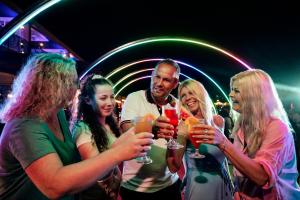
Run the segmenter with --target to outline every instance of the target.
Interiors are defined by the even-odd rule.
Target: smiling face
[[[180,102],[183,106],[184,107],[188,109],[193,115],[195,117],[199,119],[202,118],[206,119],[209,123],[211,122],[213,114],[215,113],[213,109],[213,105],[211,100],[204,86],[198,81],[192,79],[188,79],[188,80],[183,81],[180,85],[178,89],[178,94]]]
[[[177,72],[175,67],[171,65],[165,63],[161,63],[156,69],[153,73],[151,79],[151,92],[156,101],[162,101],[162,99],[166,98],[174,88],[176,88],[178,81],[176,77]]]
[[[240,86],[238,82],[239,81],[234,81],[232,85],[231,91],[229,95],[231,99],[232,103],[232,108],[236,111],[240,113],[242,112],[242,99],[240,91]]]
[[[193,92],[186,87],[183,87],[180,91],[180,93],[179,93],[182,104],[194,115],[195,115],[199,112],[200,112],[199,100],[198,100]]]
[[[115,103],[113,89],[110,85],[104,84],[106,85],[101,85],[97,84],[96,86],[95,84],[95,92],[93,101],[91,101],[95,110],[95,107],[98,111],[100,115],[100,117],[102,117],[106,118],[106,117],[111,115],[114,109]]]

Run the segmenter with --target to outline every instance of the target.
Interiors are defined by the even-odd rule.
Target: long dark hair
[[[99,115],[101,114],[97,106],[92,106],[87,103],[87,100],[95,101],[94,94],[95,96],[95,89],[96,85],[108,85],[112,86],[112,83],[110,81],[99,75],[90,74],[82,82],[80,88],[80,93],[78,97],[78,104],[76,113],[75,117],[75,124],[81,121],[88,125],[89,129],[91,130],[92,136],[100,153],[108,148],[108,143],[107,130],[103,126],[98,120]],[[106,122],[115,136],[118,137],[120,136],[120,131],[113,112],[110,116],[106,117]]]

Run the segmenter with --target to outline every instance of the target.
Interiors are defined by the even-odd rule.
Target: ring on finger
[[[208,132],[208,129],[205,129],[204,132],[206,136]]]

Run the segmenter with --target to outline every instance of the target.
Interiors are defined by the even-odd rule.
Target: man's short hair
[[[177,62],[172,59],[168,58],[166,59],[162,59],[164,60],[159,61],[155,67],[156,70],[157,68],[160,64],[165,64],[173,66],[175,69],[176,67],[176,71],[177,75],[176,78],[179,79],[180,71],[180,67]]]

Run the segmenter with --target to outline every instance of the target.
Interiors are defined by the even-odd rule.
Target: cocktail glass
[[[134,119],[135,133],[138,134],[144,132],[152,132],[152,128],[153,120],[148,118],[142,117],[137,117]],[[138,163],[148,164],[152,163],[152,159],[149,156],[145,155],[146,156],[138,157],[136,159]]]
[[[191,130],[196,128],[194,126],[194,125],[201,124],[205,124],[206,119],[199,119],[197,123],[191,126],[189,126],[189,137],[191,142],[195,148],[195,152],[189,155],[189,157],[196,159],[206,158],[205,157],[205,155],[199,153],[199,148],[200,144],[198,141],[197,143],[198,139],[199,138],[195,138],[192,136],[196,134],[192,134]]]
[[[178,118],[179,113],[178,113],[176,108],[171,106],[172,105],[167,104],[162,107],[164,115],[168,118],[170,119],[170,125],[171,123],[174,127],[174,133],[171,139],[168,141],[167,146],[170,149],[178,149],[183,148],[183,145],[180,144],[176,141],[177,137],[177,128],[179,119]]]

